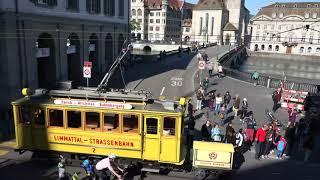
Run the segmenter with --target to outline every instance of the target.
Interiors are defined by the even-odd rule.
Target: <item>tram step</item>
[[[161,171],[158,169],[146,168],[142,168],[142,171],[155,173],[159,173]]]

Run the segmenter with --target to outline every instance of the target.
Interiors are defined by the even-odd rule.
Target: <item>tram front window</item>
[[[49,126],[54,127],[63,127],[63,111],[61,110],[49,110]]]
[[[67,114],[68,128],[81,128],[81,112],[79,111],[68,111]]]
[[[24,124],[25,125],[29,125],[31,124],[30,117],[30,111],[28,110],[31,110],[27,107],[21,107],[20,112],[20,123]]]
[[[42,126],[46,125],[45,124],[45,111],[42,109],[36,108],[35,111],[34,115],[35,121],[35,125]]]
[[[139,126],[138,121],[139,123],[139,119],[138,115],[130,115],[126,114],[124,115],[123,116],[123,131],[125,132],[134,133],[138,133],[138,128]]]
[[[174,136],[175,134],[175,125],[176,119],[171,117],[164,117],[163,133],[164,135],[169,136],[167,135]]]

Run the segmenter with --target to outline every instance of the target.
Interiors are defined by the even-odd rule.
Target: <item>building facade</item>
[[[230,45],[236,45],[244,44],[245,40],[248,33],[247,29],[249,21],[249,12],[245,5],[245,0],[199,0],[198,4],[194,7],[193,11],[192,28],[192,41],[203,43],[214,43]]]
[[[274,3],[261,9],[258,13],[252,20],[253,21],[252,28],[252,35],[250,47],[251,50],[256,51],[275,53],[295,54],[306,55],[315,55],[320,56],[320,2],[292,2],[290,3]]]
[[[181,42],[181,9],[182,3],[178,0],[131,0],[131,20],[137,21],[137,28],[131,32],[132,39],[139,40],[147,40],[152,42],[163,41],[170,41]]]
[[[83,85],[85,81],[83,77],[83,67],[84,61],[92,61],[92,75],[91,82],[99,80],[116,57],[129,33],[129,0],[20,0],[16,1],[8,0],[2,0],[0,3],[0,31],[1,35],[0,42],[0,53],[1,65],[0,70],[3,75],[0,78],[1,85],[0,90],[2,96],[0,96],[0,127],[5,128],[1,122],[8,119],[10,106],[10,102],[20,96],[22,87],[27,87],[32,89],[41,88],[55,88],[60,81],[72,81],[77,85]]]

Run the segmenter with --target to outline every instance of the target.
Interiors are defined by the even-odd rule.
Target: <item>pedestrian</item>
[[[210,78],[212,76],[213,68],[214,70],[213,66],[213,62],[209,62],[209,64],[207,64],[207,68],[209,73]]]
[[[216,92],[212,91],[209,93],[208,106],[209,104],[209,109],[210,111],[214,111],[215,110],[214,107],[215,100],[216,96],[215,98],[215,93]]]
[[[268,158],[269,156],[269,154],[273,148],[274,144],[273,145],[274,139],[274,133],[273,126],[271,125],[269,125],[269,129],[267,131],[266,140],[265,145],[264,156]]]
[[[297,128],[296,135],[297,133],[298,148],[298,152],[301,152],[303,148],[304,139],[307,134],[307,126],[305,122],[305,119],[303,118],[301,118],[298,123]]]
[[[286,142],[285,138],[281,136],[280,139],[276,145],[277,147],[277,159],[280,160],[282,159],[283,153],[286,147]]]
[[[163,53],[164,52],[160,51],[159,58],[160,62],[163,58]]]
[[[273,112],[277,112],[276,111],[278,107],[278,103],[280,102],[282,94],[282,88],[278,88],[278,89],[274,91],[272,95],[273,103]]]
[[[291,123],[287,129],[286,128],[285,134],[285,138],[287,143],[286,148],[284,154],[286,158],[290,158],[291,154],[292,156],[292,152],[295,142],[295,126]]]
[[[204,89],[204,95],[206,95],[207,90],[209,86],[209,78],[210,77],[206,76],[202,84]]]
[[[122,179],[123,169],[119,167],[115,160],[117,158],[115,154],[111,154],[107,157],[99,161],[95,166],[95,172],[99,179],[99,180],[108,179],[111,175],[117,177],[118,179]]]
[[[295,125],[297,116],[298,114],[297,109],[293,108],[295,109],[289,108],[288,109],[288,128],[290,125],[291,124]]]
[[[263,127],[259,128],[256,134],[255,140],[256,144],[256,153],[255,158],[257,159],[264,158],[264,154],[263,156],[265,145],[266,137],[266,132],[268,128],[268,126],[267,125],[263,125]]]
[[[235,135],[235,131],[233,127],[232,128],[232,124],[231,122],[229,123],[228,124],[226,128],[225,141],[225,142],[231,144],[236,145]]]
[[[198,52],[197,56],[197,60],[200,61],[202,60],[202,56],[200,52]]]
[[[167,59],[166,58],[166,52],[167,51],[163,50],[163,60]]]
[[[248,117],[244,118],[244,122],[246,131],[245,134],[246,132],[246,140],[247,144],[251,147],[254,140],[254,130],[255,132],[254,127],[255,121],[253,117],[253,113],[250,113],[250,115]]]
[[[222,100],[222,96],[221,98],[220,93],[218,93],[215,100],[215,115],[218,114],[219,114],[221,106]]]
[[[197,91],[197,95],[196,93],[197,99],[197,105],[196,109],[199,110],[203,109],[202,108],[202,101],[204,98],[203,90],[201,86]]]
[[[222,138],[221,135],[222,137],[221,131],[218,124],[215,123],[214,128],[213,128],[211,133],[211,137],[214,142],[221,142]]]
[[[223,101],[223,102],[226,106],[226,110],[228,114],[230,110],[230,108],[231,96],[229,92],[230,91],[227,91],[224,96]]]
[[[218,67],[218,77],[221,78],[222,78],[223,74],[223,67],[219,62]]]
[[[193,106],[191,97],[188,101],[188,116],[190,120],[193,116]]]
[[[218,115],[221,127],[222,126],[225,124],[225,121],[227,117],[227,112],[224,104],[221,104],[220,111]]]
[[[236,94],[233,105],[233,109],[235,118],[238,116],[238,112],[240,105],[241,101],[239,96],[240,95]]]
[[[248,107],[248,103],[246,98],[243,98],[242,105],[241,113],[240,120],[241,122],[246,116]]]
[[[245,151],[243,147],[244,142],[245,140],[245,136],[244,132],[242,128],[240,128],[238,132],[236,134],[236,151],[240,152],[242,155]]]
[[[93,175],[94,171],[94,168],[93,159],[91,158],[87,159],[85,159],[82,163],[82,167],[83,167],[85,171],[87,176],[89,176]]]
[[[201,130],[202,140],[205,141],[209,141],[211,140],[211,136],[212,126],[210,121],[208,119],[204,125],[203,123]]]
[[[66,160],[61,154],[59,157],[60,158],[57,168],[58,166],[58,176],[59,180],[63,180],[66,179],[66,172],[65,168]]]

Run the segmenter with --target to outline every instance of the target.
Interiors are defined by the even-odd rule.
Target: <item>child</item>
[[[277,155],[277,159],[280,159],[278,160],[282,159],[282,156],[286,146],[286,141],[284,137],[282,135],[281,137],[277,144],[276,143],[277,147],[277,151],[278,151]]]

